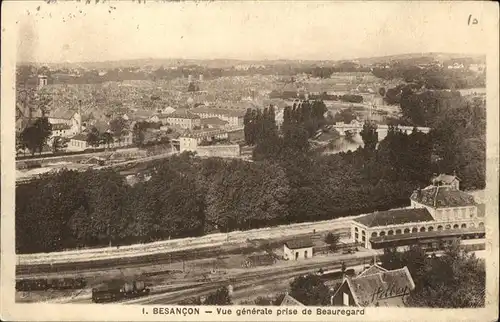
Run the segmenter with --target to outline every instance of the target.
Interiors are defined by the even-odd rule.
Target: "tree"
[[[98,147],[100,142],[100,134],[97,128],[96,127],[92,127],[87,136],[86,140],[88,145],[94,147]]]
[[[145,126],[141,123],[139,122],[135,124],[133,128],[133,143],[138,146],[142,146],[144,144],[145,136],[145,132],[144,134],[145,128]]]
[[[192,82],[190,82],[188,86],[188,87],[187,91],[190,92],[194,92],[196,91],[196,87],[194,83]]]
[[[21,135],[23,141],[25,146],[31,151],[32,155],[38,150],[40,154],[43,148],[46,144],[48,139],[52,133],[52,126],[46,117],[42,117],[35,120],[33,124],[26,127],[23,131]]]
[[[210,293],[212,294],[208,295],[204,303],[204,305],[230,305],[232,304],[228,289],[227,287],[223,287],[218,289],[215,293]]]
[[[100,142],[105,145],[109,148],[111,143],[115,142],[114,141],[112,136],[109,132],[105,132],[103,133],[102,133],[100,138]]]
[[[364,143],[364,149],[368,150],[369,151],[375,151],[376,147],[378,143],[378,137],[377,126],[375,123],[369,122],[365,122],[362,130],[360,133]]]
[[[116,139],[121,140],[122,136],[126,134],[127,130],[127,121],[120,117],[115,119],[114,119],[110,122],[109,127],[110,125],[110,130],[112,134]]]
[[[306,305],[317,306],[327,305],[330,301],[330,294],[329,289],[323,282],[319,276],[312,274],[304,276],[300,276],[294,279],[290,285],[290,295],[297,300],[302,303]]]
[[[55,153],[67,147],[68,139],[60,136],[56,136],[53,138],[52,145],[52,151]]]
[[[329,245],[329,249],[333,252],[337,250],[340,239],[339,235],[334,234],[330,232],[325,236],[325,237],[324,241]]]

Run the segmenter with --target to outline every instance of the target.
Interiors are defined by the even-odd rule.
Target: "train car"
[[[344,271],[343,273],[341,269],[330,270],[324,271],[321,269],[315,274],[318,276],[323,280],[332,280],[341,279],[344,275],[347,276],[354,276],[355,274],[355,270],[353,269],[348,269]]]
[[[57,279],[20,279],[16,280],[16,285],[15,287],[17,291],[45,291],[50,289],[57,290],[80,289],[84,288],[86,285],[86,281],[82,278],[61,278]]]
[[[124,280],[117,279],[108,281],[97,286],[92,289],[92,301],[95,303],[101,303],[118,301],[123,299],[144,296],[148,295],[150,293],[150,289],[146,285],[144,281],[136,280]]]

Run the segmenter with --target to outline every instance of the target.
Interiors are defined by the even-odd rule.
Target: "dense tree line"
[[[433,142],[433,153],[438,159],[438,171],[449,173],[455,171],[462,180],[461,186],[465,189],[483,189],[485,185],[486,145],[486,107],[484,99],[476,98],[469,100],[461,96],[459,92],[451,91],[433,91],[415,92],[408,89],[403,92],[400,103],[403,119],[406,123],[418,126],[427,126],[432,128],[430,135]]]
[[[373,75],[386,80],[401,79],[408,83],[415,83],[419,85],[419,87],[425,86],[425,88],[438,90],[445,89],[459,89],[479,87],[485,87],[485,74],[478,75],[468,70],[450,70],[436,67],[428,68],[420,68],[416,66],[410,66],[404,65],[402,66],[395,66],[388,68],[376,68],[372,69]]]
[[[300,127],[287,125],[294,134],[281,155],[269,156],[264,160],[252,163],[239,160],[227,160],[214,158],[200,159],[186,153],[164,160],[151,162],[145,171],[152,176],[150,180],[128,186],[122,176],[111,170],[78,172],[65,170],[56,174],[44,175],[38,179],[16,187],[16,248],[19,253],[46,252],[81,247],[127,244],[201,235],[214,231],[227,231],[256,228],[288,223],[329,219],[407,205],[410,193],[418,186],[427,183],[429,178],[407,169],[415,166],[416,152],[408,148],[412,144],[386,144],[368,154],[365,149],[334,155],[315,155],[300,145],[307,143],[307,131],[295,133]],[[399,172],[392,166],[391,149],[397,147],[409,155],[398,166]]]
[[[398,252],[394,249],[386,249],[381,257],[382,265],[387,269],[395,269],[407,266],[415,283],[415,289],[411,291],[408,301],[409,306],[416,307],[461,308],[483,307],[485,303],[485,263],[474,256],[460,249],[459,243],[453,245],[440,257],[428,257],[423,249],[418,246],[413,246],[404,252]]]

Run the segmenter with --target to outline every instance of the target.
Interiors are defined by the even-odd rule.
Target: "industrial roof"
[[[400,209],[372,213],[358,218],[352,219],[368,227],[375,227],[401,224],[433,221],[434,220],[432,216],[427,209],[423,208],[408,208],[404,209]]]
[[[287,294],[286,294],[283,299],[280,305],[281,306],[304,306],[304,304],[303,304],[294,298]]]

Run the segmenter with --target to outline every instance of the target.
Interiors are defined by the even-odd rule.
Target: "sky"
[[[94,4],[61,1],[50,4],[35,1],[11,2],[4,6],[14,14],[17,31],[17,60],[25,62],[75,62],[154,58],[215,59],[226,58],[249,60],[277,59],[331,60],[381,56],[406,53],[437,52],[483,54],[487,51],[482,24],[486,9],[483,3],[456,3],[414,2],[350,2],[304,1],[287,2],[283,1],[253,2],[199,2],[163,3],[149,0],[145,5],[130,1],[108,1],[104,3]],[[470,14],[480,22],[472,27],[467,23]]]

